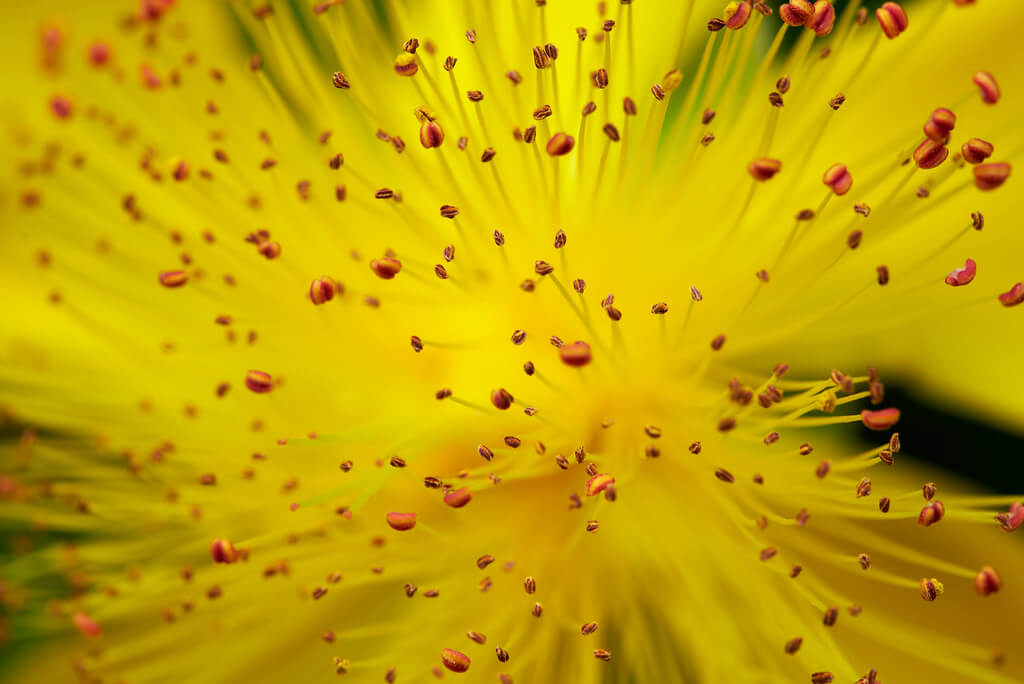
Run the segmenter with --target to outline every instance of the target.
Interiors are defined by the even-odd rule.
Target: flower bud
[[[973,168],[975,179],[975,184],[980,190],[987,191],[995,189],[1001,186],[1011,174],[1011,164],[1004,162],[999,163],[991,163],[978,165]]]
[[[914,150],[913,157],[918,167],[926,170],[935,168],[941,164],[948,156],[948,149],[941,143],[930,139],[926,139]]]
[[[823,183],[832,189],[837,196],[845,195],[852,186],[852,176],[845,165],[841,164],[835,164],[827,169],[823,177]]]
[[[755,160],[748,165],[748,171],[755,180],[763,182],[769,180],[781,170],[781,161],[775,159],[765,158],[760,158]]]
[[[906,13],[900,5],[894,2],[885,2],[880,8],[876,10],[876,16],[886,37],[890,39],[894,39],[906,30],[908,25],[908,19]]]

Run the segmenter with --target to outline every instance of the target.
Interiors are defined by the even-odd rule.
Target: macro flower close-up
[[[371,682],[881,684],[1024,682],[1019,616],[1024,612],[1024,362],[1024,247],[1017,170],[1024,147],[1024,6],[1017,0],[604,0],[56,0],[5,7],[0,168],[0,682]]]

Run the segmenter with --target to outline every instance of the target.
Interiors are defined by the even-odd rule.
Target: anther
[[[504,663],[508,661],[510,657],[509,652],[501,647],[497,647],[496,650],[497,661]]]
[[[979,571],[975,577],[975,588],[977,593],[982,596],[986,596],[999,591],[1002,585],[1002,581],[995,569],[990,566],[985,566]]]
[[[723,482],[728,483],[733,483],[735,479],[733,475],[729,471],[722,468],[716,469],[714,474],[716,478]]]
[[[834,680],[833,673],[825,671],[827,672],[816,672],[811,674],[811,684],[831,684]]]
[[[890,273],[888,267],[884,265],[880,265],[876,267],[877,279],[878,284],[881,286],[888,284],[890,277]]]
[[[973,259],[967,258],[964,267],[955,269],[946,276],[945,281],[946,284],[954,287],[966,285],[973,281],[975,277],[977,269],[976,263]]]
[[[758,181],[765,181],[769,180],[780,171],[782,165],[779,160],[767,158],[760,158],[748,164],[748,171],[753,178]]]
[[[597,649],[593,651],[594,657],[605,662],[610,661],[612,656],[611,652],[605,649]]]
[[[611,123],[606,123],[602,129],[603,131],[612,142],[619,142],[620,138],[620,135],[617,128]]]
[[[832,97],[829,101],[829,107],[835,111],[838,111],[841,106],[845,103],[846,98],[844,94],[840,93]]]
[[[779,92],[773,91],[768,96],[770,104],[774,107],[779,108],[784,107],[784,101],[782,96]]]
[[[869,556],[864,553],[860,553],[857,558],[858,563],[862,569],[866,571],[871,567],[871,561]]]
[[[1019,282],[1014,285],[1006,292],[997,296],[1001,304],[1006,307],[1012,307],[1021,304],[1024,300],[1024,283]]]
[[[857,498],[863,498],[871,494],[872,484],[870,478],[864,477],[858,483],[856,487],[855,492]]]
[[[609,82],[607,70],[602,67],[591,73],[592,82],[595,87],[602,89],[607,87]]]
[[[984,161],[994,153],[994,146],[990,143],[979,138],[972,138],[961,145],[961,153],[964,160],[970,164],[978,164]]]
[[[1004,531],[1011,532],[1018,528],[1024,521],[1024,505],[1016,501],[1011,503],[1007,513],[1000,513],[995,516],[995,520],[999,523]]]
[[[468,99],[472,102],[480,102],[484,97],[482,91],[476,90],[471,90],[466,93]]]
[[[991,105],[997,103],[1000,98],[1000,89],[993,75],[986,71],[979,71],[974,74],[972,80],[979,87],[983,102]]]
[[[835,21],[835,11],[831,4],[828,0],[819,0],[814,4],[811,16],[806,20],[805,25],[809,29],[813,30],[818,37],[822,37],[828,35],[832,31]]]
[[[878,506],[880,511],[884,514],[889,512],[891,503],[890,498],[884,496],[880,498]]]
[[[778,553],[778,549],[774,547],[768,547],[760,551],[759,557],[762,562],[769,560],[774,557]]]
[[[513,436],[504,436],[504,442],[508,447],[513,448],[518,448],[522,442],[520,438]]]
[[[803,26],[814,13],[814,8],[809,0],[794,0],[779,7],[779,15],[783,22],[792,27]]]
[[[441,145],[444,139],[444,133],[442,127],[436,121],[428,119],[421,124],[419,135],[420,141],[423,147],[428,149],[438,147]]]
[[[799,450],[800,455],[806,456],[813,452],[813,446],[808,443],[804,443],[800,445]]]
[[[189,278],[187,271],[180,270],[162,272],[158,275],[158,279],[161,285],[168,288],[176,288],[185,284]]]
[[[563,132],[558,132],[549,140],[546,146],[547,153],[552,156],[562,156],[568,153],[573,149],[575,142],[573,137]]]
[[[937,142],[931,139],[926,139],[916,148],[913,154],[913,158],[918,167],[925,170],[936,168],[948,157],[948,150],[942,142]]]
[[[222,564],[230,564],[236,562],[240,556],[231,541],[226,539],[216,538],[211,542],[210,551],[211,557],[215,563]]]
[[[472,498],[471,493],[467,487],[463,487],[456,490],[454,490],[445,495],[443,499],[445,504],[453,508],[460,508],[469,503]]]
[[[787,642],[784,648],[784,652],[787,654],[792,655],[798,652],[801,646],[803,641],[801,637],[795,637]]]
[[[657,101],[663,101],[665,98],[665,91],[663,87],[659,84],[655,84],[651,86],[651,90],[652,94]]]
[[[467,632],[467,637],[471,640],[478,644],[482,645],[486,643],[486,636],[480,633],[472,631]]]
[[[442,400],[447,398],[452,395],[452,390],[448,388],[442,388],[435,393],[435,398],[438,400]]]
[[[737,30],[743,27],[747,22],[752,12],[752,8],[749,2],[743,1],[731,2],[725,7],[723,13],[726,27],[732,30]]]
[[[922,599],[930,602],[935,600],[944,593],[944,585],[935,578],[921,578],[920,583],[920,591]]]
[[[414,55],[404,51],[395,59],[394,66],[394,71],[401,76],[412,76],[416,74],[419,68]]]
[[[880,8],[876,10],[876,17],[884,33],[888,39],[894,39],[908,28],[908,19],[906,13],[900,5],[894,2],[885,2]]]
[[[417,513],[409,513],[389,512],[386,516],[387,525],[398,531],[407,531],[416,526]]]
[[[1001,186],[1011,174],[1011,164],[1004,162],[1000,163],[991,163],[978,165],[973,167],[976,187],[983,191],[987,191],[995,189]]]
[[[777,80],[776,85],[776,89],[780,94],[785,95],[790,88],[791,84],[789,77],[784,75]]]
[[[922,487],[923,498],[927,501],[931,501],[934,497],[936,493],[937,489],[937,485],[933,482],[928,482],[930,483],[925,483]]]
[[[826,610],[823,617],[823,624],[828,627],[834,626],[838,618],[838,608],[835,606],[829,606]]]
[[[724,334],[720,334],[713,338],[710,344],[712,350],[717,351],[721,350],[724,345],[726,341],[726,337]]]
[[[863,234],[861,230],[853,230],[848,236],[846,242],[848,248],[852,250],[857,249],[862,241]]]
[[[717,32],[725,28],[726,24],[724,20],[717,18],[713,18],[708,20],[706,24],[707,30],[710,32]]]
[[[535,262],[535,271],[538,275],[543,276],[548,275],[554,271],[554,267],[549,263],[540,259]]]
[[[888,408],[879,410],[865,410],[861,411],[860,415],[862,423],[871,430],[888,430],[900,420],[900,412],[898,408]]]
[[[550,67],[551,59],[541,46],[536,46],[532,49],[535,67],[539,70]]]
[[[944,504],[940,501],[936,500],[930,502],[923,507],[919,514],[918,524],[922,526],[927,527],[939,522],[943,519],[945,512]]]
[[[610,486],[614,484],[615,479],[612,475],[605,473],[600,473],[589,478],[586,483],[585,488],[587,496],[593,496],[600,493]]]
[[[371,260],[370,265],[371,270],[379,277],[386,280],[392,279],[401,271],[402,265],[401,261],[393,257],[381,257],[383,258]]]
[[[273,383],[270,374],[262,371],[254,370],[250,370],[246,372],[245,380],[245,384],[248,389],[255,393],[267,393],[271,391],[273,387]]]
[[[561,361],[569,366],[580,368],[589,364],[592,359],[592,353],[590,345],[582,341],[577,341],[570,344],[566,344],[559,347],[559,353]]]
[[[924,134],[930,139],[941,144],[945,144],[948,140],[950,132],[954,129],[956,121],[956,115],[950,110],[946,108],[940,108],[933,111],[929,118],[924,125],[923,130]]]
[[[428,476],[424,477],[424,486],[431,489],[438,489],[442,487],[442,482],[440,478],[433,476]]]
[[[461,673],[466,672],[469,668],[471,663],[469,657],[463,653],[451,649],[445,648],[442,652],[442,664],[449,670],[456,673]]]
[[[548,118],[552,115],[553,111],[550,105],[544,104],[539,107],[533,111],[532,116],[534,119],[540,121]]]
[[[314,305],[319,305],[331,300],[334,298],[337,288],[334,280],[328,276],[321,276],[321,278],[313,280],[309,292],[309,297]]]
[[[823,182],[826,186],[830,187],[837,196],[841,196],[847,193],[852,186],[853,181],[852,176],[845,165],[841,164],[834,164],[827,169],[823,176]]]

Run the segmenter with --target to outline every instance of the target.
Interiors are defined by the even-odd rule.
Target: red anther
[[[955,287],[969,284],[975,277],[977,269],[976,263],[973,259],[967,258],[963,268],[954,269],[945,279],[946,284]]]
[[[831,4],[828,0],[819,0],[814,4],[812,14],[807,19],[805,23],[806,28],[813,30],[817,36],[822,37],[828,35],[832,31],[835,20],[835,11]]]
[[[406,531],[411,529],[416,526],[417,513],[408,513],[390,512],[386,514],[387,524],[392,528],[398,531]]]
[[[552,156],[562,156],[568,153],[573,149],[575,142],[573,137],[563,132],[558,132],[551,137],[546,146],[547,153]]]
[[[102,628],[96,621],[83,612],[75,612],[72,617],[72,621],[80,633],[88,637],[99,637],[102,633]]]
[[[948,157],[948,149],[941,143],[930,139],[926,139],[914,150],[913,157],[918,167],[925,170],[934,168],[940,165]]]
[[[449,670],[456,673],[464,673],[470,668],[470,660],[468,656],[463,653],[451,649],[445,648],[442,652],[442,664]]]
[[[986,596],[999,591],[1002,585],[1002,581],[996,570],[990,566],[985,566],[979,571],[975,577],[975,588],[977,593],[982,596]]]
[[[814,11],[812,3],[807,0],[794,0],[779,7],[779,15],[786,24],[794,27],[803,26],[812,15]]]
[[[970,164],[978,164],[984,161],[994,153],[994,147],[991,143],[979,138],[971,138],[961,146],[961,153],[965,161]]]
[[[266,259],[271,260],[276,258],[280,255],[282,248],[279,242],[273,241],[262,241],[257,246],[258,250]]]
[[[109,45],[100,41],[90,44],[88,51],[88,59],[95,67],[102,67],[109,61],[110,53],[110,49]]]
[[[897,423],[900,418],[900,410],[897,408],[888,408],[879,410],[862,410],[860,413],[861,420],[864,425],[870,429],[878,431],[887,430]]]
[[[581,341],[577,341],[570,344],[566,344],[559,347],[559,355],[564,364],[574,367],[582,367],[588,365],[592,359],[591,346],[585,342]]]
[[[444,139],[444,133],[442,128],[436,121],[430,120],[426,120],[421,125],[419,135],[421,143],[424,148],[432,148],[439,147],[442,143]]]
[[[893,39],[905,31],[908,26],[908,19],[906,13],[900,5],[894,2],[885,2],[880,8],[876,10],[876,16],[886,37],[890,39]]]
[[[615,483],[615,479],[612,475],[604,473],[600,473],[588,479],[585,487],[587,496],[593,496],[598,494]]]
[[[159,89],[162,85],[162,80],[149,65],[142,65],[140,68],[140,72],[142,79],[144,85],[151,89]]]
[[[975,179],[975,184],[980,190],[987,191],[995,189],[1001,186],[1011,174],[1011,164],[1004,162],[997,163],[979,164],[973,168]]]
[[[67,119],[73,114],[73,106],[71,100],[61,95],[54,95],[50,101],[50,106],[51,110],[56,117],[60,119]]]
[[[723,14],[723,19],[725,20],[727,28],[734,30],[741,28],[746,24],[752,12],[752,8],[749,2],[743,1],[738,2],[730,2],[725,8]]]
[[[781,161],[775,159],[765,158],[760,158],[751,162],[748,166],[748,171],[753,178],[758,181],[765,181],[769,180],[781,170]]]
[[[394,65],[394,70],[398,75],[405,76],[414,76],[418,71],[418,65],[414,54],[403,51],[395,60]]]
[[[1010,504],[1009,513],[1000,513],[995,518],[1003,529],[1008,532],[1012,532],[1024,522],[1024,505],[1015,501]]]
[[[377,276],[383,279],[388,280],[392,279],[401,271],[402,265],[401,261],[393,257],[386,256],[379,259],[371,260],[370,267]]]
[[[472,495],[468,487],[463,487],[446,494],[443,499],[445,504],[453,508],[459,508],[463,507],[471,501]]]
[[[934,500],[925,505],[920,512],[918,520],[919,525],[927,527],[940,521],[943,519],[945,512],[944,504],[940,501]]]
[[[313,280],[309,292],[309,296],[314,305],[319,305],[331,300],[334,298],[336,291],[336,284],[334,280],[328,276],[325,275],[320,278]]]
[[[1014,285],[1006,292],[999,295],[999,301],[1006,307],[1010,307],[1018,305],[1024,302],[1024,283],[1019,282]]]
[[[185,284],[188,279],[188,272],[181,270],[171,271],[161,272],[158,277],[160,284],[168,288],[176,288]]]
[[[510,408],[514,401],[513,396],[508,391],[503,388],[499,388],[492,391],[490,396],[491,402],[498,410],[506,410]]]
[[[239,555],[231,541],[226,539],[216,538],[211,542],[210,553],[212,558],[215,563],[224,564],[231,564],[238,560]]]
[[[846,166],[842,164],[834,164],[827,169],[823,176],[823,182],[826,186],[830,187],[837,196],[845,195],[852,186],[853,179]]]
[[[248,389],[255,393],[267,393],[271,391],[273,387],[272,379],[271,375],[265,372],[256,370],[250,370],[246,372],[245,380],[245,384]]]
[[[994,77],[990,72],[984,71],[980,71],[975,73],[972,80],[980,89],[983,102],[987,104],[995,104],[1000,99],[1001,91]]]
[[[189,174],[189,167],[188,163],[184,161],[180,161],[175,166],[172,173],[173,178],[177,181],[183,181],[187,179]]]
[[[950,132],[954,129],[956,121],[956,114],[947,108],[940,108],[933,111],[928,120],[924,125],[923,132],[928,138],[941,144],[945,144],[947,142]]]

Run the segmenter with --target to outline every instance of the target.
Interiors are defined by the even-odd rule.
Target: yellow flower
[[[774,10],[761,3],[537,3],[197,3],[143,0],[134,14],[69,4],[58,20],[18,6],[8,16],[10,162],[4,165],[2,353],[0,479],[5,544],[0,586],[12,681],[283,681],[427,681],[433,677],[506,682],[1017,682],[1024,674],[1014,624],[1024,557],[1006,534],[1024,521],[1018,497],[977,494],[951,476],[903,463],[898,408],[885,404],[883,375],[918,376],[926,389],[956,383],[962,402],[1002,402],[1000,419],[1020,421],[1006,340],[1022,333],[1013,168],[1022,140],[1019,124],[1024,58],[1015,36],[1024,12],[1013,2],[934,2],[866,8],[794,1]],[[879,431],[871,449],[857,449],[851,429]]]

